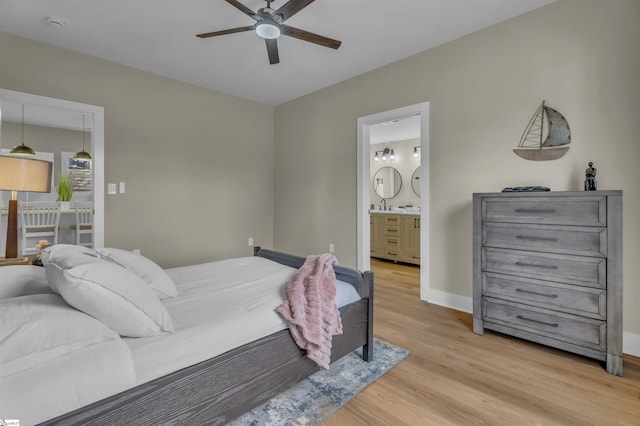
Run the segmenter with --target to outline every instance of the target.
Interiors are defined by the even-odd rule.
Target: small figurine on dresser
[[[584,183],[584,191],[593,191],[597,190],[597,181],[595,177],[597,170],[593,165],[593,161],[588,163],[589,167],[586,170],[585,174],[586,176]]]

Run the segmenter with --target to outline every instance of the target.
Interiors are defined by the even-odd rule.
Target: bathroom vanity
[[[378,211],[374,210],[370,212],[370,256],[377,258],[420,265],[420,217],[419,213],[413,212],[391,211]]]

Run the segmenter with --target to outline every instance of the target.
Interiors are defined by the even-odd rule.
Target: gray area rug
[[[262,405],[232,421],[229,425],[238,426],[265,426],[316,425],[326,419],[359,392],[400,362],[410,353],[406,350],[374,338],[374,352],[373,361],[368,363],[361,359],[361,349],[347,355],[331,365],[329,370],[317,372],[311,376],[271,399]]]

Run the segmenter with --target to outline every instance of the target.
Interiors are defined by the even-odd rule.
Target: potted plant
[[[61,204],[61,210],[70,210],[70,202],[73,192],[72,182],[70,174],[60,173],[59,178],[59,184],[56,190],[58,197],[57,201]]]

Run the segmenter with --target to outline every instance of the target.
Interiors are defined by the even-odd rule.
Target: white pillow
[[[50,257],[45,269],[46,277],[52,290],[60,294],[68,304],[98,319],[122,336],[133,337],[145,337],[173,331],[173,323],[165,308],[146,283],[138,276],[116,264],[78,252],[66,252]]]
[[[41,251],[41,259],[44,266],[49,262],[49,259],[58,255],[64,255],[67,253],[73,253],[82,254],[93,257],[97,257],[97,253],[92,249],[84,246],[68,244],[56,244],[45,249]]]
[[[160,299],[172,298],[178,296],[178,291],[174,282],[167,273],[167,272],[154,262],[143,255],[130,251],[114,248],[99,248],[95,250],[100,257],[109,261],[117,264],[129,270],[137,275],[147,282]]]
[[[0,299],[35,294],[46,294],[51,292],[46,279],[44,268],[32,265],[12,265],[0,268]]]
[[[2,341],[2,365],[0,376],[7,376],[31,369],[62,356],[88,347],[110,341],[121,342],[122,349],[128,356],[128,347],[115,332],[99,321],[67,305],[57,294],[38,294],[0,300],[0,341]],[[126,370],[133,371],[133,363],[129,362],[121,367]]]

